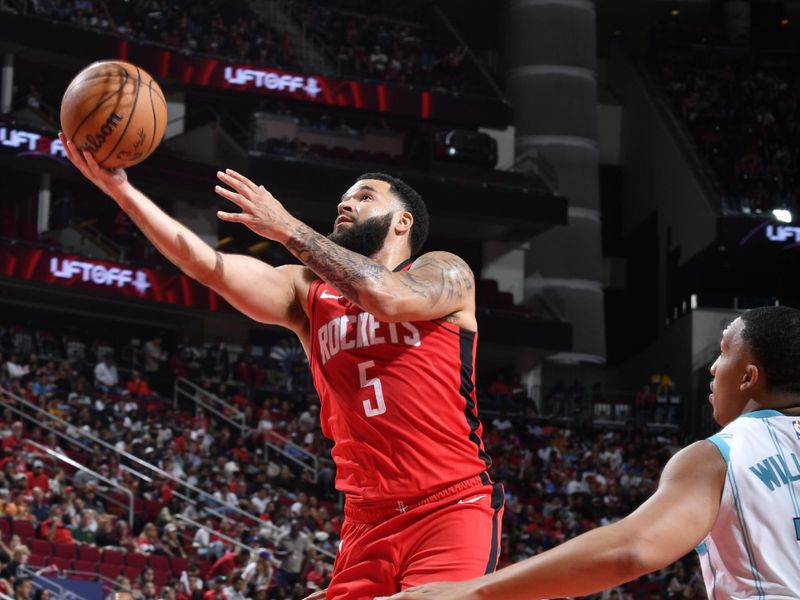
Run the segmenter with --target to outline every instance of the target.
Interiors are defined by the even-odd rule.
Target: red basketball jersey
[[[332,454],[337,468],[336,487],[354,500],[389,500],[419,497],[485,472],[491,463],[482,443],[482,426],[477,416],[474,375],[477,334],[441,320],[385,323],[350,302],[324,281],[318,280],[311,285],[309,296],[311,328],[310,365],[315,385],[321,400],[321,424],[324,435],[334,441]]]

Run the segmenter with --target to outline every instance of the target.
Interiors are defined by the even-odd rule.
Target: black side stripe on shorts
[[[493,486],[491,501],[491,506],[494,510],[492,525],[492,537],[489,557],[484,574],[488,574],[493,573],[496,569],[499,557],[499,544],[500,530],[499,513],[504,505],[504,490],[502,484],[496,482]]]

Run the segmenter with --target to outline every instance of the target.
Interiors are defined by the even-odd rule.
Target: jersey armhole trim
[[[695,548],[695,550],[699,556],[703,556],[703,555],[708,553],[708,549],[707,545],[705,541],[701,541]]]
[[[727,442],[723,439],[717,434],[706,438],[709,442],[713,443],[717,447],[725,462],[727,466],[730,461],[730,448]]]
[[[314,341],[314,326],[315,308],[317,296],[317,292],[320,286],[324,281],[320,279],[316,279],[310,284],[307,301],[309,313],[309,364],[313,353],[315,345]]]

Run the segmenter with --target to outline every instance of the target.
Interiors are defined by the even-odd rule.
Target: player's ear
[[[757,386],[761,384],[762,378],[761,370],[757,364],[753,363],[748,363],[745,368],[741,381],[740,388],[742,392],[752,392]]]
[[[409,231],[413,225],[414,219],[412,213],[406,210],[402,210],[404,211],[400,211],[395,224],[395,230],[399,233],[403,233]]]

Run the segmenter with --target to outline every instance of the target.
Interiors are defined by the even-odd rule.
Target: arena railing
[[[25,575],[29,576],[34,583],[34,586],[40,588],[46,588],[57,592],[59,598],[63,597],[67,600],[77,598],[85,598],[48,578],[52,576],[60,576],[69,579],[73,576],[77,575],[84,579],[89,578],[93,580],[104,584],[104,589],[111,590],[115,592],[132,592],[132,589],[121,586],[113,579],[99,573],[72,569],[60,569],[55,565],[49,565],[34,571],[30,566],[23,566],[22,571]],[[44,578],[47,577],[47,586],[42,585],[36,578]],[[0,600],[3,600],[2,595],[0,595]]]
[[[143,481],[151,482],[152,478],[136,469],[124,464],[123,460],[141,467],[176,484],[174,496],[187,502],[201,511],[223,520],[232,512],[244,521],[257,525],[259,532],[264,531],[270,540],[277,544],[280,537],[278,528],[271,523],[263,521],[253,514],[234,506],[222,504],[211,494],[174,476],[170,473],[113,445],[90,433],[78,429],[71,423],[26,400],[20,396],[0,386],[0,397],[4,396],[9,400],[32,412],[28,413],[9,402],[5,402],[5,408],[30,422],[36,426],[41,427],[90,455],[95,450],[77,439],[71,432],[94,443],[119,457],[121,467]],[[330,553],[312,543],[313,549],[327,557]],[[207,504],[222,505],[222,510],[217,510]],[[177,489],[186,489],[189,493],[180,493]],[[53,422],[63,427],[63,431],[52,424]],[[222,535],[215,530],[215,535]]]
[[[20,572],[31,580],[33,586],[38,589],[46,589],[50,591],[57,600],[90,600],[85,597],[69,589],[48,577],[47,574],[56,575],[60,575],[61,571],[54,565],[49,566],[36,570],[26,565],[20,565]],[[46,584],[42,582],[45,580]]]
[[[229,424],[238,428],[242,435],[258,435],[258,432],[246,424],[245,415],[236,406],[224,400],[200,386],[185,378],[177,378],[174,385],[173,408],[177,408],[180,399],[185,399],[191,403],[195,403]],[[271,430],[264,440],[267,449],[276,452],[289,461],[303,469],[311,472],[314,484],[318,482],[319,462],[319,457],[301,446],[293,442],[288,438]]]
[[[129,497],[128,507],[124,507],[117,499],[110,495],[105,493],[100,487],[96,488],[96,493],[110,503],[127,508],[128,512],[128,524],[132,528],[134,524],[134,496],[131,490],[105,477],[99,473],[82,465],[78,462],[58,452],[32,440],[27,440],[26,444],[34,447],[54,459],[86,473],[109,486],[109,489],[115,489],[120,491]]]
[[[186,378],[180,377],[175,379],[173,390],[173,409],[177,409],[180,399],[186,400],[191,404],[196,404],[220,419],[235,427],[244,433],[247,427],[244,414],[234,405],[224,400]]]

